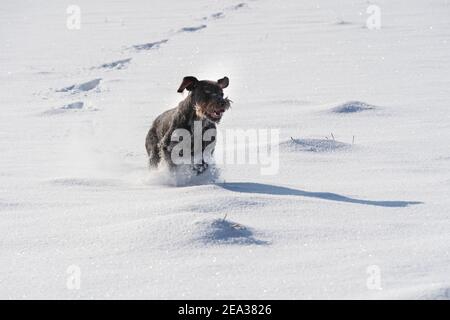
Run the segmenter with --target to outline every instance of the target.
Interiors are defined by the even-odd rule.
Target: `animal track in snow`
[[[224,12],[217,12],[208,16],[205,16],[201,19],[203,20],[216,19],[220,19],[225,17],[225,16]]]
[[[194,27],[184,27],[179,30],[179,32],[194,32],[198,31],[207,27],[205,24],[202,24],[202,25]]]
[[[132,58],[126,58],[128,59],[124,59],[115,61],[109,63],[105,63],[97,67],[94,67],[94,69],[116,69],[120,70],[126,68],[130,62],[131,62]]]
[[[350,148],[351,145],[346,143],[341,142],[331,139],[291,139],[291,140],[280,143],[280,148],[285,151],[292,152],[329,152],[346,149]]]
[[[76,84],[60,89],[56,90],[56,92],[69,92],[73,93],[84,92],[92,90],[99,87],[97,86],[100,84],[101,78],[97,78],[80,84]]]
[[[336,113],[342,114],[349,113],[356,113],[376,109],[376,107],[372,105],[363,102],[357,101],[351,101],[344,103],[337,106],[331,109],[331,112]]]
[[[20,203],[12,202],[8,202],[0,201],[0,211],[5,210],[9,210],[13,208],[19,207],[20,205]]]
[[[161,45],[166,43],[170,40],[168,39],[164,39],[159,41],[141,44],[135,45],[134,44],[131,48],[135,49],[136,51],[149,50],[156,49],[160,48]]]
[[[170,39],[164,39],[159,41],[141,44],[131,46],[131,48],[137,51],[146,50],[159,49],[162,44],[167,43]],[[207,27],[207,24],[202,24],[198,26],[188,27],[184,27],[177,31],[180,33],[189,32],[196,32],[203,29]],[[222,11],[220,11],[201,18],[201,20],[216,19],[220,19],[225,17],[225,13]],[[229,7],[225,8],[225,10],[238,10],[242,8],[247,7],[247,3],[240,3]]]
[[[238,10],[247,6],[247,4],[245,3],[239,3],[239,4],[229,7],[230,10]]]
[[[77,101],[77,102],[70,103],[58,108],[54,108],[44,112],[40,115],[54,115],[63,114],[67,112],[74,111],[84,111],[82,110],[89,111],[97,111],[97,109],[90,106],[86,106],[86,104],[85,103],[81,101]]]

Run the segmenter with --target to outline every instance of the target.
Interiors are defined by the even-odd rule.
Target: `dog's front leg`
[[[173,164],[171,153],[172,153],[173,145],[171,141],[171,131],[170,131],[164,135],[160,142],[159,147],[161,158],[166,162],[170,169],[173,169],[175,166],[174,162]]]
[[[169,142],[168,144],[162,144],[160,148],[162,157],[167,164],[170,169],[172,169],[176,167],[176,166],[172,160],[172,151],[173,147],[172,143]]]

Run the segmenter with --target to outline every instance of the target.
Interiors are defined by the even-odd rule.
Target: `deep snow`
[[[67,8],[73,1],[16,1],[3,2],[0,12],[0,99],[2,111],[0,124],[0,298],[256,298],[411,298],[450,299],[450,197],[449,102],[450,62],[450,1],[376,1],[381,10],[381,30],[366,29],[368,2],[355,0],[325,1],[193,1],[158,0],[146,1],[75,1],[81,9],[81,30],[66,29]],[[153,118],[184,98],[175,91],[186,74],[209,80],[229,76],[231,85],[226,91],[234,103],[221,122],[220,130],[243,128],[280,129],[279,172],[275,175],[261,175],[259,166],[218,164],[219,182],[187,185],[161,171],[150,175],[143,141]],[[80,272],[80,289],[67,286],[74,268]],[[371,286],[372,271],[379,272],[380,285]]]

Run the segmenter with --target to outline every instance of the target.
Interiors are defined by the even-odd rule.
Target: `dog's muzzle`
[[[219,122],[221,119],[224,113],[230,106],[230,100],[227,98],[221,98],[221,97],[217,99],[216,98],[214,102],[210,103],[203,108],[199,107],[197,107],[197,114],[200,114],[199,115],[207,118],[211,121],[215,122]]]

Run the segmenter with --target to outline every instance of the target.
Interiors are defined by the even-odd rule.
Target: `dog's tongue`
[[[217,118],[222,116],[222,112],[223,114],[224,110],[217,110],[219,111],[214,111],[212,114],[212,116]]]

